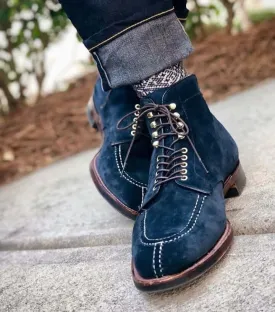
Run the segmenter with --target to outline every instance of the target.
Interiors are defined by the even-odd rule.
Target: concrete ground
[[[88,165],[96,151],[89,151],[55,164],[0,189],[0,311],[97,311],[145,311],[186,311],[190,312],[207,311],[275,312],[275,137],[275,81],[273,80],[248,91],[231,97],[210,107],[216,116],[225,124],[239,144],[242,163],[247,175],[247,186],[242,196],[227,202],[228,217],[233,225],[236,237],[232,248],[226,258],[205,276],[189,287],[161,294],[143,294],[135,288],[131,279],[130,264],[131,233],[133,222],[118,214],[103,200],[96,190],[89,176]]]

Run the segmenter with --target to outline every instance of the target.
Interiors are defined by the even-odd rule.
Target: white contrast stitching
[[[153,239],[154,238],[148,238],[146,232],[146,226],[147,210],[146,210],[144,218],[144,235],[147,240],[152,241],[158,241],[170,238],[178,235],[186,229],[189,225],[193,217],[199,200],[200,196],[199,194],[197,197],[197,199],[191,215],[188,222],[184,228],[180,231],[179,232],[166,237],[161,238],[157,238]]]
[[[163,273],[162,262],[161,258],[162,260],[162,252],[163,244],[161,241],[159,251],[159,265],[160,273],[161,277],[163,277]]]
[[[163,241],[160,243],[164,244],[173,242],[177,240],[190,233],[196,224],[202,210],[202,209],[205,199],[208,196],[204,196],[202,200],[202,202],[200,208],[192,226],[193,227],[189,228],[190,229],[179,236],[174,238],[167,241]],[[150,246],[156,245],[156,243],[148,243],[144,242],[141,238],[141,242],[143,245]]]
[[[156,278],[158,278],[158,276],[156,272],[155,261],[155,257],[157,244],[154,245],[153,256],[152,262],[154,273]]]
[[[141,206],[142,206],[144,201],[144,197],[145,193],[144,194],[144,189],[147,189],[143,187],[142,188],[142,197]]]
[[[141,186],[146,187],[147,189],[147,185],[143,183],[136,180],[127,174],[127,172],[124,172],[125,175],[134,182],[140,185]],[[119,145],[119,154],[120,164],[123,168],[123,162],[121,152],[121,145]]]
[[[129,182],[134,185],[135,185],[140,188],[144,188],[143,187],[139,185],[132,181],[122,174],[122,172],[119,166],[117,153],[117,149],[115,145],[114,153],[115,153],[116,164],[119,172],[121,176],[127,180]]]

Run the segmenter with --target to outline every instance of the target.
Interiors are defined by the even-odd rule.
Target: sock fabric
[[[187,73],[185,69],[180,62],[177,64],[172,66],[148,78],[143,80],[138,83],[133,85],[133,87],[137,94],[140,98],[145,96],[153,92],[158,89],[168,87],[174,84],[183,79],[187,76]]]

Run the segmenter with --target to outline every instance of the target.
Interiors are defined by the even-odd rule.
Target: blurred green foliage
[[[0,92],[0,112],[2,107],[8,107],[10,110],[15,108],[21,103],[25,102],[26,94],[26,90],[31,79],[35,79],[38,87],[38,96],[40,95],[46,73],[45,70],[45,51],[52,42],[56,41],[67,26],[69,22],[65,14],[56,0],[0,0],[0,87],[2,94]],[[225,26],[229,34],[233,30],[241,31],[245,22],[249,24],[249,20],[254,24],[273,18],[275,15],[275,10],[262,10],[248,13],[244,8],[244,0],[213,0],[207,5],[202,5],[200,1],[196,0],[188,0],[188,6],[190,13],[186,22],[185,28],[191,39],[201,39]],[[243,14],[242,19],[236,19],[236,10],[242,10]]]
[[[217,19],[221,13],[221,7],[214,2],[208,5],[199,5],[197,1],[193,1],[193,9],[189,13],[188,17],[186,21],[185,28],[187,32],[191,39],[205,38],[211,29],[220,28],[220,25],[212,23],[212,21]]]
[[[257,24],[262,22],[265,21],[273,19],[275,16],[275,10],[269,9],[264,9],[266,10],[261,10],[248,12],[248,15],[250,20],[253,24]]]
[[[25,91],[30,77],[35,78],[40,94],[45,76],[45,59],[44,54],[47,47],[56,40],[68,24],[68,20],[57,1],[53,0],[0,0],[0,34],[1,38],[0,43],[0,88],[3,92],[0,104],[3,104],[3,95],[10,109],[17,107],[19,103],[25,102]],[[17,91],[11,93],[11,85]]]

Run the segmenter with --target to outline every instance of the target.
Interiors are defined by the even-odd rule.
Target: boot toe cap
[[[212,214],[214,208],[208,205],[213,205],[213,201],[206,198],[204,202],[204,206],[200,214],[196,216],[189,225],[182,230],[161,239],[149,239],[144,230],[144,223],[145,213],[138,217],[134,228],[133,241],[133,263],[139,275],[143,278],[148,279],[152,279],[180,273],[189,268],[198,261],[212,249],[224,232],[226,227],[226,219],[225,214],[222,209],[218,209],[216,214]],[[156,226],[161,227],[166,225],[158,223]],[[167,216],[163,216],[163,220],[167,220]],[[150,232],[153,232],[152,227]]]

